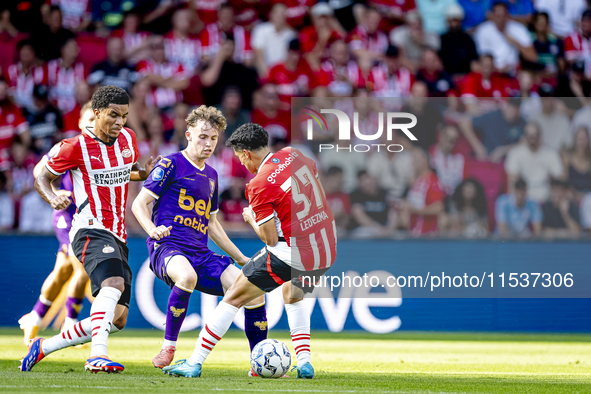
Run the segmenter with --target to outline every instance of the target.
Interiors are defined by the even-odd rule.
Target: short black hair
[[[17,43],[16,48],[17,52],[20,52],[21,49],[26,46],[30,46],[36,53],[34,46],[34,44],[32,40],[27,38],[22,40]]]
[[[514,185],[515,189],[523,190],[527,189],[527,185],[525,181],[521,178],[520,178],[516,180]]]
[[[332,166],[327,169],[326,174],[328,176],[338,175],[343,174],[343,170],[341,167],[337,166]]]
[[[567,189],[569,188],[569,185],[567,181],[560,179],[556,178],[552,178],[550,183],[551,185],[551,187],[559,187]]]
[[[92,107],[93,111],[97,109],[102,110],[108,108],[110,104],[123,105],[129,105],[129,97],[126,91],[119,87],[112,85],[107,85],[99,88],[92,96]]]
[[[505,1],[497,0],[498,1],[494,1],[492,5],[491,10],[494,10],[496,7],[501,6],[507,11],[508,11],[508,6],[506,2]]]
[[[358,179],[364,176],[369,175],[369,173],[364,169],[358,171],[357,176]]]
[[[269,136],[266,130],[261,125],[253,123],[246,123],[235,130],[226,142],[226,146],[236,151],[246,150],[255,151],[268,146]]]

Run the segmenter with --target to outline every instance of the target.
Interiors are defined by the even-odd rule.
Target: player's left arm
[[[227,254],[235,260],[239,265],[243,266],[247,261],[248,263],[249,258],[243,254],[229,238],[226,233],[221,224],[217,219],[217,213],[215,213],[210,216],[208,227],[208,232],[210,237],[214,242],[218,246]]]
[[[243,217],[245,221],[250,224],[256,233],[259,237],[266,245],[271,246],[276,246],[279,240],[279,238],[275,224],[274,220],[271,219],[260,225],[257,224],[255,216],[251,208],[247,207],[243,209]]]
[[[136,162],[133,166],[131,170],[130,179],[132,181],[145,181],[154,167],[162,158],[162,156],[158,156],[155,160],[152,155],[146,163],[145,168],[141,168],[139,162]]]
[[[172,230],[172,226],[162,226],[164,225],[157,226],[153,223],[151,217],[152,213],[150,207],[155,199],[146,189],[142,189],[132,204],[132,211],[135,216],[142,227],[151,238],[155,240],[159,240],[170,235],[170,231]]]

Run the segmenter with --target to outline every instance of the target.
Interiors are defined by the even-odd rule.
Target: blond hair
[[[88,102],[84,104],[81,108],[80,113],[80,117],[82,117],[86,111],[91,110],[92,112],[92,101],[88,101]]]
[[[225,130],[227,125],[226,120],[221,111],[214,107],[202,105],[191,112],[186,119],[187,127],[195,127],[199,121],[203,120],[205,123],[209,123],[220,133]]]

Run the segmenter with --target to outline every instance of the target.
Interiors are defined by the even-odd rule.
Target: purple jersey
[[[172,226],[171,234],[158,242],[172,245],[181,250],[187,250],[206,253],[211,253],[207,246],[208,237],[207,232],[210,215],[218,212],[218,179],[217,172],[210,166],[206,164],[201,169],[188,157],[185,152],[181,151],[165,157],[156,165],[143,186],[144,190],[156,199],[153,206],[152,221],[156,226]],[[149,247],[157,247],[156,242],[149,237],[148,242]]]

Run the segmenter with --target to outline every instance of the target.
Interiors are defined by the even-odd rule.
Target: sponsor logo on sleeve
[[[280,162],[280,161],[279,159],[275,157],[276,158],[272,158],[271,161],[276,164]]]
[[[153,171],[152,175],[152,179],[155,181],[159,181],[163,179],[164,174],[164,170],[162,168],[158,167],[156,167]]]

